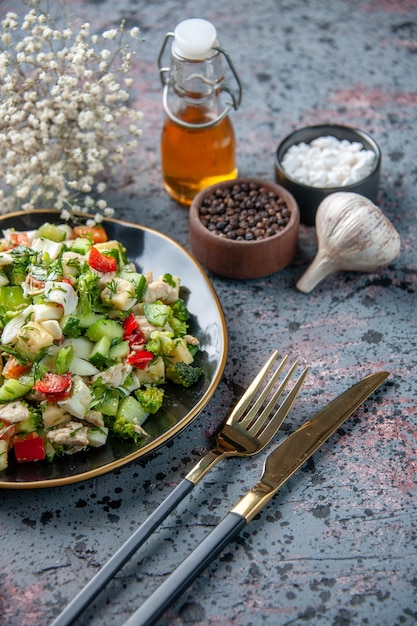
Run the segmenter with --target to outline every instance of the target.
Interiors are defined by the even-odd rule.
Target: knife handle
[[[168,577],[153,593],[130,617],[123,626],[151,626],[161,617],[166,610],[193,582],[202,572],[218,555],[223,549],[242,529],[247,523],[244,517],[238,514],[229,512],[226,516],[214,529],[193,551]]]
[[[54,620],[51,626],[69,626],[82,612],[139,548],[144,544],[147,539],[194,487],[194,483],[184,478],[177,486],[147,519],[129,538],[75,597]]]

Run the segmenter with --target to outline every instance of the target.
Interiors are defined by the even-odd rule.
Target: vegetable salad
[[[148,437],[143,423],[161,408],[164,398],[164,384],[167,380],[186,387],[196,384],[203,370],[195,365],[194,358],[199,349],[198,339],[188,333],[189,315],[185,302],[179,297],[180,279],[168,273],[155,279],[152,275],[139,273],[127,259],[123,245],[117,240],[109,240],[103,226],[75,226],[45,223],[38,230],[23,232],[8,229],[0,241],[0,369],[0,471],[7,468],[10,454],[14,454],[17,462],[52,460],[58,455],[65,455],[104,445],[109,435],[141,441]]]

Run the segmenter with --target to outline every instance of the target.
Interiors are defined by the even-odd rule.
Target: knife
[[[368,376],[334,399],[271,452],[265,462],[263,474],[259,482],[228,512],[226,516],[216,527],[168,577],[142,605],[125,622],[124,626],[151,626],[166,610],[192,583],[219,554],[223,549],[257,514],[272,498],[280,488],[304,463],[340,426],[362,403],[370,395],[375,391],[391,373],[382,371]]]

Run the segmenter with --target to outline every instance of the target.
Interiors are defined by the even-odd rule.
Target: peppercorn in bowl
[[[219,183],[202,190],[194,199],[190,208],[190,245],[192,253],[206,268],[221,276],[238,279],[255,279],[272,274],[286,267],[292,260],[297,249],[299,222],[299,211],[297,203],[291,193],[275,183],[254,179],[243,178]]]
[[[276,182],[286,188],[295,198],[299,206],[301,222],[310,226],[315,224],[315,214],[320,203],[327,195],[339,191],[359,193],[374,202],[378,193],[381,164],[381,151],[375,140],[364,131],[346,126],[333,124],[323,124],[297,129],[282,140],[277,149],[275,161],[275,174]]]

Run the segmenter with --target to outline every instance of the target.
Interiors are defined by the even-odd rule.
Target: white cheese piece
[[[62,330],[57,320],[46,320],[42,322],[41,323],[42,327],[52,336],[55,341],[59,340],[61,339],[63,335]]]
[[[81,419],[87,412],[90,404],[93,399],[92,393],[91,393],[89,388],[80,377],[74,377],[73,382],[73,387],[71,396],[63,400],[58,402],[58,406],[59,406],[72,415]]]
[[[37,238],[32,241],[31,248],[38,252],[47,253],[52,260],[56,260],[60,255],[62,250],[63,244],[59,242],[55,242],[51,240],[42,238]]]
[[[63,315],[63,310],[61,306],[54,304],[34,304],[33,307],[33,320],[39,322],[43,322],[49,320],[59,320]]]
[[[39,354],[43,349],[52,345],[54,338],[39,322],[29,321],[20,328],[18,335],[18,349],[24,348],[24,352],[29,351],[30,354],[34,356]]]
[[[8,252],[0,252],[0,266],[4,266],[11,265],[13,262],[13,256]]]
[[[134,288],[130,282],[120,277],[116,277],[111,282],[111,286],[103,289],[101,293],[101,298],[104,303],[112,305],[116,310],[126,311],[130,309],[135,305],[137,300],[133,296]]]

